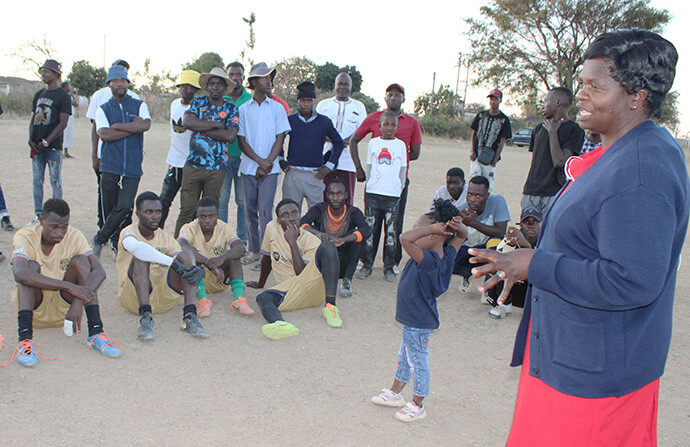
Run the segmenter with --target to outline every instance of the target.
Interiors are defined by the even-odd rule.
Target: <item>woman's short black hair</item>
[[[620,83],[629,94],[634,94],[644,89],[649,93],[646,102],[647,114],[657,119],[662,113],[662,104],[674,81],[678,53],[673,44],[659,35],[650,31],[633,29],[609,32],[599,35],[589,47],[583,56],[584,60],[603,57],[611,60],[610,68],[612,77]]]

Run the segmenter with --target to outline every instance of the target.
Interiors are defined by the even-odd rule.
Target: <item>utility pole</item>
[[[468,84],[469,79],[470,63],[470,58],[468,54],[467,61],[467,67],[465,84],[463,100],[463,104],[462,115],[464,115],[464,112],[466,108],[466,99]]]
[[[459,52],[458,63],[458,68],[456,82],[455,94],[457,98],[458,93],[459,83],[460,71],[462,64],[462,56],[463,56],[462,52]]]
[[[432,88],[431,92],[430,107],[430,111],[433,116],[434,108],[435,88],[436,72],[434,72],[433,75]]]

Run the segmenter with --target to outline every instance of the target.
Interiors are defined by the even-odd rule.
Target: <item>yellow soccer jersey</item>
[[[270,256],[272,264],[272,269],[275,281],[279,284],[286,280],[295,276],[292,257],[290,247],[285,238],[283,230],[276,220],[273,220],[267,224],[261,250],[262,254]],[[306,262],[312,262],[315,258],[316,252],[321,242],[317,236],[304,230],[300,230],[297,242],[302,259]]]
[[[118,252],[116,262],[118,277],[118,284],[122,287],[133,256],[123,246],[122,242],[126,237],[133,236],[139,241],[147,243],[162,253],[169,256],[173,256],[181,251],[181,247],[172,234],[165,232],[161,229],[157,229],[154,233],[154,237],[150,240],[145,239],[139,231],[138,224],[133,223],[121,231],[118,247]],[[156,278],[167,274],[168,267],[155,263],[151,263],[149,269],[149,275],[152,281]]]
[[[212,236],[209,241],[206,241],[197,219],[186,224],[181,228],[178,239],[184,239],[204,256],[210,258],[219,256],[226,252],[230,245],[239,239],[229,224],[224,222],[219,219],[216,225]]]
[[[78,255],[89,255],[93,253],[85,237],[81,231],[69,225],[65,235],[61,242],[55,245],[47,256],[43,251],[41,245],[41,235],[43,228],[40,223],[22,228],[15,233],[13,240],[13,246],[12,260],[19,257],[37,262],[41,267],[41,274],[54,279],[62,280],[72,258]]]

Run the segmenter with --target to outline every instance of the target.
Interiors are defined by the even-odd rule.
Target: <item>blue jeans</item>
[[[243,242],[247,243],[247,234],[245,218],[244,195],[240,172],[239,173],[240,157],[228,157],[226,164],[226,176],[220,192],[219,205],[219,217],[223,222],[228,222],[228,205],[231,193],[233,181],[235,186],[235,201],[237,208],[236,220],[237,224],[237,235]]]
[[[62,158],[62,150],[47,149],[41,153],[34,154],[31,161],[33,178],[33,192],[35,212],[36,216],[42,214],[43,208],[43,186],[45,174],[45,167],[48,165],[50,181],[52,188],[54,198],[62,198],[61,168]]]
[[[413,377],[413,394],[417,396],[424,397],[428,396],[430,384],[429,353],[428,347],[429,335],[434,331],[431,329],[420,329],[407,326],[404,326],[402,342],[398,356],[398,362],[395,379],[401,382],[408,383]]]
[[[0,217],[3,217],[7,215],[6,203],[2,189],[1,185],[0,188]]]

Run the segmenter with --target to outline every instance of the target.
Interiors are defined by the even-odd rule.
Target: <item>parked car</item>
[[[531,128],[525,128],[518,131],[513,134],[512,138],[507,140],[507,145],[515,145],[519,147],[525,146],[529,146],[530,141],[533,129]]]

